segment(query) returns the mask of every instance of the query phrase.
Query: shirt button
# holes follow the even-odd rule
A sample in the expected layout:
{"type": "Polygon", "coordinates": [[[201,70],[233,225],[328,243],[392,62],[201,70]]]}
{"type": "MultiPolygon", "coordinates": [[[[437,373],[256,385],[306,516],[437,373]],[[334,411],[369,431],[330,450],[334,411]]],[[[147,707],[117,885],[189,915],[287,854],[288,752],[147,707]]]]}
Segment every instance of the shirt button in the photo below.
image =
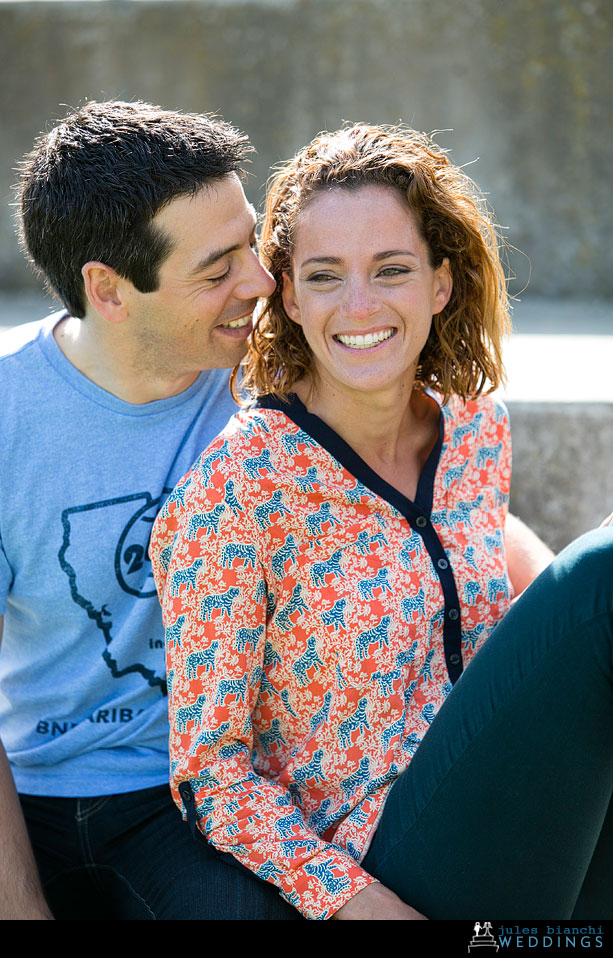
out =
{"type": "Polygon", "coordinates": [[[422,516],[418,516],[415,521],[415,523],[419,528],[423,528],[427,525],[427,521],[426,517],[422,516]]]}
{"type": "Polygon", "coordinates": [[[450,664],[455,665],[459,664],[461,660],[459,654],[455,653],[449,656],[449,660],[450,664]]]}
{"type": "Polygon", "coordinates": [[[453,621],[457,620],[459,617],[459,612],[457,609],[453,608],[449,610],[448,615],[449,619],[453,621]]]}
{"type": "Polygon", "coordinates": [[[437,565],[439,569],[444,570],[448,568],[449,564],[447,560],[443,558],[442,558],[437,561],[437,565]]]}

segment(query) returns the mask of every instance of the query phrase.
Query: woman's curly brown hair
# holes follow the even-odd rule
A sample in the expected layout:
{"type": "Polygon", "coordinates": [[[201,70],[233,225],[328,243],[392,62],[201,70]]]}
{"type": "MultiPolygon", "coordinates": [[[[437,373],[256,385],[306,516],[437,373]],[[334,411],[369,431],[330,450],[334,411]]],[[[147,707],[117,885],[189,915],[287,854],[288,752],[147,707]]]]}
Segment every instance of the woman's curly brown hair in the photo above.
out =
{"type": "MultiPolygon", "coordinates": [[[[507,287],[499,253],[502,242],[485,200],[473,181],[449,160],[444,151],[427,135],[407,128],[355,124],[331,133],[322,133],[271,177],[260,244],[261,259],[278,284],[255,324],[247,357],[244,361],[242,387],[251,397],[267,394],[286,396],[298,380],[312,373],[312,355],[300,325],[289,319],[282,302],[282,274],[291,273],[294,233],[299,216],[316,193],[332,188],[357,189],[369,185],[387,186],[402,192],[417,220],[430,253],[431,266],[436,269],[447,256],[453,280],[453,289],[448,305],[434,318],[431,332],[420,357],[415,383],[439,390],[446,402],[452,393],[466,399],[498,387],[504,380],[500,341],[510,328],[507,287]]],[[[237,394],[235,369],[232,391],[237,394]]]]}

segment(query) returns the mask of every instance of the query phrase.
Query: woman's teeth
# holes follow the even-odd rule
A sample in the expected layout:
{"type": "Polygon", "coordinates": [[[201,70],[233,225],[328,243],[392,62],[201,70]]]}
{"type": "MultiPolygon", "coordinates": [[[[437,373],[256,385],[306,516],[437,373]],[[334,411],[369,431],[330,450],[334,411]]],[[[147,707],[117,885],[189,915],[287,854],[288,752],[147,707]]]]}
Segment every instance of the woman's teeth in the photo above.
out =
{"type": "Polygon", "coordinates": [[[221,328],[240,328],[245,326],[251,322],[251,315],[231,321],[227,323],[221,324],[221,328]]]}
{"type": "Polygon", "coordinates": [[[364,349],[372,347],[389,338],[395,333],[395,329],[391,328],[377,333],[368,333],[364,335],[346,335],[338,334],[334,337],[344,345],[356,349],[364,349]]]}

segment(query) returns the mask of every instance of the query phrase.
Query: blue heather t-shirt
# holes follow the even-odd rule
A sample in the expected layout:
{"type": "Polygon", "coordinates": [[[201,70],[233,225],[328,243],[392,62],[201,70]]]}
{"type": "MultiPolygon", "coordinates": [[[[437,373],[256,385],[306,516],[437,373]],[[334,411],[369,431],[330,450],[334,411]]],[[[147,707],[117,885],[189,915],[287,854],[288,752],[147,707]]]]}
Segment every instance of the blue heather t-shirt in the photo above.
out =
{"type": "Polygon", "coordinates": [[[18,328],[0,340],[0,614],[4,614],[4,630],[0,652],[0,731],[20,793],[55,796],[91,796],[139,789],[163,783],[168,779],[167,712],[162,619],[147,554],[152,523],[166,496],[235,410],[228,388],[228,371],[204,371],[190,388],[175,397],[142,405],[128,404],[90,382],[68,362],[53,339],[53,328],[64,314],[56,314],[43,321],[18,328]]]}

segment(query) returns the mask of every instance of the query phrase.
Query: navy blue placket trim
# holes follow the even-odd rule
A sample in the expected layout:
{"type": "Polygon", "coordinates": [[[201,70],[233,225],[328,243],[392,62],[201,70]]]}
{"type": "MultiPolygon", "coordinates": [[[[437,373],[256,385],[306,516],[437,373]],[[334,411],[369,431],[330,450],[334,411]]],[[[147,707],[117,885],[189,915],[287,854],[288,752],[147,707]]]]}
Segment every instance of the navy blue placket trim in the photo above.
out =
{"type": "Polygon", "coordinates": [[[444,654],[450,681],[454,684],[463,672],[461,624],[461,611],[456,584],[449,558],[431,522],[434,483],[444,440],[444,417],[441,409],[439,416],[439,435],[420,475],[414,503],[379,476],[352,448],[320,418],[310,413],[295,394],[290,394],[285,400],[265,395],[258,400],[256,407],[281,411],[328,452],[357,479],[374,493],[388,502],[404,516],[412,530],[419,534],[430,557],[442,587],[445,610],[443,629],[444,654]]]}

